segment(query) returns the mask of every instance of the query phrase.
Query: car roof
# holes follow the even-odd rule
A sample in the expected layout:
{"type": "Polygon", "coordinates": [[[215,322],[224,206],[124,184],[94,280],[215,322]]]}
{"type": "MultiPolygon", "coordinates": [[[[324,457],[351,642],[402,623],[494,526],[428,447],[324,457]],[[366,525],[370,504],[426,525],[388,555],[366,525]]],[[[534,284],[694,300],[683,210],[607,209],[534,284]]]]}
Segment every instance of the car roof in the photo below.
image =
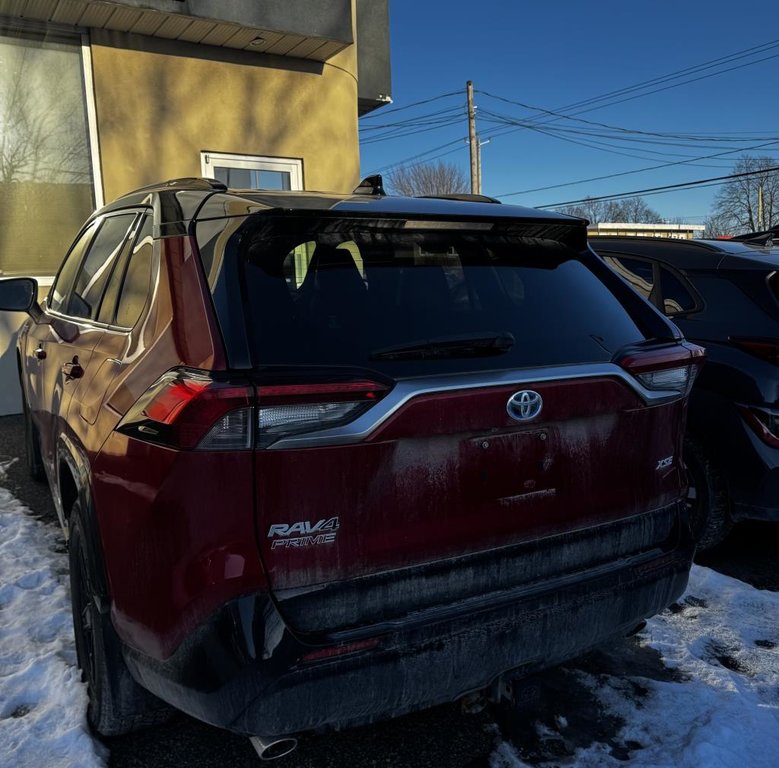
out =
{"type": "Polygon", "coordinates": [[[679,269],[691,271],[699,270],[704,271],[730,269],[779,269],[779,248],[762,246],[734,240],[713,240],[703,239],[687,240],[668,238],[638,237],[610,237],[590,237],[589,242],[595,251],[601,253],[617,252],[627,255],[642,256],[666,263],[679,269]]]}
{"type": "Polygon", "coordinates": [[[520,220],[526,224],[540,224],[544,232],[559,228],[566,231],[577,230],[581,232],[581,247],[584,247],[587,220],[558,213],[519,206],[505,205],[481,196],[435,197],[399,197],[376,194],[344,194],[303,191],[263,191],[229,188],[214,179],[191,178],[171,180],[129,192],[95,212],[94,216],[134,207],[147,206],[155,209],[155,232],[159,235],[185,234],[190,221],[263,212],[316,212],[360,216],[461,219],[520,220]]]}

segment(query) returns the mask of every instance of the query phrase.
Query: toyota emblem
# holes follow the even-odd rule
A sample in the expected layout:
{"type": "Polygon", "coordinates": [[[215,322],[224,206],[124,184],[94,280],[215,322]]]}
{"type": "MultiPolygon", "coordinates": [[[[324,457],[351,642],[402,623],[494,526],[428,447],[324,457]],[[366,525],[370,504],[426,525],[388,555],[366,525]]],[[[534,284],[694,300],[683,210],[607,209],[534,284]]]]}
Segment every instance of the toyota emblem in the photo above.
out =
{"type": "Polygon", "coordinates": [[[507,411],[510,417],[518,421],[528,421],[533,419],[539,415],[542,409],[543,403],[541,395],[534,391],[530,390],[525,390],[514,393],[507,402],[507,411]]]}

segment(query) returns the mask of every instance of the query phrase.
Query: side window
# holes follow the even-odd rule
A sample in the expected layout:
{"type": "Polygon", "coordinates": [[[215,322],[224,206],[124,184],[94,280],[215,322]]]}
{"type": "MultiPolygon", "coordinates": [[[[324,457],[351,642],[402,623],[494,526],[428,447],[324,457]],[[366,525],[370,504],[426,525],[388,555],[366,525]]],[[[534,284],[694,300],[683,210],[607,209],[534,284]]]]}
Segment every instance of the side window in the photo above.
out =
{"type": "Polygon", "coordinates": [[[48,307],[52,310],[60,312],[64,311],[66,299],[73,285],[74,279],[84,254],[97,228],[97,223],[93,222],[81,235],[72,246],[59,272],[50,292],[48,300],[48,307]]]}
{"type": "Polygon", "coordinates": [[[606,256],[604,259],[608,265],[645,298],[649,300],[654,287],[653,266],[651,262],[635,259],[619,256],[621,257],[606,256]]]}
{"type": "Polygon", "coordinates": [[[670,315],[690,312],[696,309],[698,304],[693,294],[688,289],[679,277],[670,270],[661,266],[660,269],[660,285],[663,302],[663,309],[666,314],[670,315]]]}
{"type": "Polygon", "coordinates": [[[124,245],[128,231],[136,216],[135,212],[106,217],[96,235],[76,277],[74,285],[67,304],[66,314],[77,317],[96,319],[101,299],[115,261],[124,245]]]}
{"type": "Polygon", "coordinates": [[[124,275],[116,313],[116,324],[128,328],[133,327],[140,317],[149,298],[152,272],[153,241],[152,236],[152,217],[148,215],[145,219],[129,259],[124,275]]]}

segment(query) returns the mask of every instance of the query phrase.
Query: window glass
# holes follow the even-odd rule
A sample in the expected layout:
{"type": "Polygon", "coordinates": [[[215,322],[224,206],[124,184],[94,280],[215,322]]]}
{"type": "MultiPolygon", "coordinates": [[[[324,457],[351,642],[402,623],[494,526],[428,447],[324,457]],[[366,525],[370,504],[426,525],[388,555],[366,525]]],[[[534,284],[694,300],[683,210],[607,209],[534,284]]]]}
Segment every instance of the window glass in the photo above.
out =
{"type": "Polygon", "coordinates": [[[94,208],[92,170],[89,150],[80,38],[52,32],[34,33],[4,26],[0,17],[0,199],[0,274],[54,275],[72,239],[94,208]]]}
{"type": "Polygon", "coordinates": [[[240,155],[227,153],[204,151],[201,155],[201,171],[204,176],[214,178],[231,188],[238,189],[272,190],[283,191],[302,189],[302,161],[298,159],[261,156],[240,155]]]}
{"type": "Polygon", "coordinates": [[[152,217],[147,215],[135,244],[125,272],[116,314],[116,324],[128,328],[133,327],[140,317],[149,297],[151,278],[153,249],[152,228],[152,217]]]}
{"type": "Polygon", "coordinates": [[[624,257],[613,257],[609,256],[604,258],[607,264],[613,269],[636,290],[648,300],[653,288],[653,267],[652,262],[624,257]]]}
{"type": "Polygon", "coordinates": [[[619,347],[645,338],[618,301],[571,249],[551,240],[485,231],[475,232],[440,229],[409,231],[378,225],[373,228],[357,220],[309,220],[262,217],[255,230],[235,240],[243,273],[242,300],[255,360],[259,365],[345,365],[375,368],[395,375],[414,375],[436,371],[461,371],[610,360],[619,347]],[[392,349],[454,339],[459,351],[394,353],[392,349]]]}
{"type": "Polygon", "coordinates": [[[660,266],[660,282],[663,301],[663,307],[666,314],[671,314],[687,312],[694,310],[696,306],[696,301],[694,297],[679,278],[667,268],[660,266]]]}
{"type": "Polygon", "coordinates": [[[96,319],[103,292],[115,261],[126,239],[128,231],[137,214],[132,213],[106,217],[103,221],[93,241],[77,275],[73,289],[69,298],[65,314],[77,317],[96,319]]]}
{"type": "Polygon", "coordinates": [[[97,223],[93,222],[74,243],[63,264],[51,289],[48,301],[49,309],[63,313],[66,299],[72,287],[78,269],[85,251],[91,241],[97,227],[97,223]]]}

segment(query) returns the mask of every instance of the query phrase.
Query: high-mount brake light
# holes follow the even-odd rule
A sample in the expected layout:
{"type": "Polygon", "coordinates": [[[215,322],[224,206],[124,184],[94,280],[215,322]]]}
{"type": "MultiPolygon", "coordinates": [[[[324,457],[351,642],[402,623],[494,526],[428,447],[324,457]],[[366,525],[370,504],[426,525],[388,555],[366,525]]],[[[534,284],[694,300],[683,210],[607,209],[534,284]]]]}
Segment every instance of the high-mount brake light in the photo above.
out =
{"type": "Polygon", "coordinates": [[[258,390],[257,447],[265,448],[284,438],[343,425],[354,420],[382,398],[389,389],[386,385],[368,380],[309,384],[261,385],[258,390]]]}
{"type": "Polygon", "coordinates": [[[703,348],[688,342],[684,342],[672,345],[645,349],[633,349],[615,361],[624,369],[634,375],[645,388],[655,391],[666,391],[675,395],[683,395],[689,392],[699,369],[705,359],[705,352],[703,348]]]}
{"type": "Polygon", "coordinates": [[[139,439],[177,448],[204,450],[244,450],[252,448],[253,434],[253,389],[248,382],[219,380],[206,373],[185,369],[175,369],[161,376],[139,399],[128,412],[117,427],[118,431],[139,439]]]}

